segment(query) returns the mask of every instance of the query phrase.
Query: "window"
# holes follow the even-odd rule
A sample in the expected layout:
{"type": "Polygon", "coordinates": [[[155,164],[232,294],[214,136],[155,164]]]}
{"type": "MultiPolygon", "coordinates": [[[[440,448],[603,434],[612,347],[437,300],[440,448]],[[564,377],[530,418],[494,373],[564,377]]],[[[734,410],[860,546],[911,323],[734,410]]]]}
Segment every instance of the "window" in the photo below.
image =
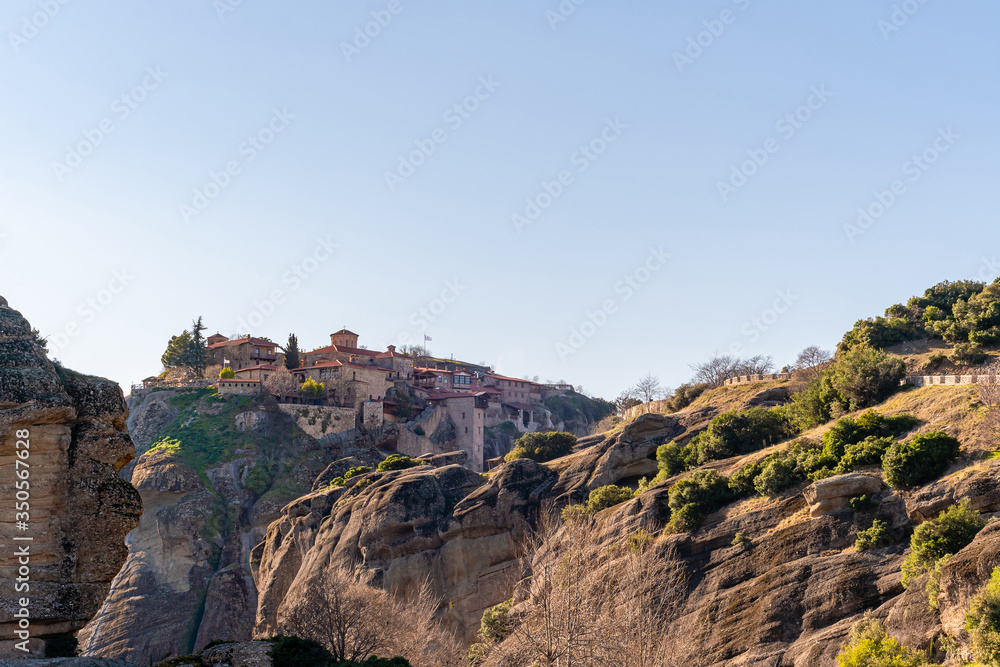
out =
{"type": "Polygon", "coordinates": [[[468,434],[468,427],[465,427],[464,432],[466,434],[468,434]]]}
{"type": "Polygon", "coordinates": [[[464,421],[466,418],[466,413],[463,412],[461,418],[464,421]]]}

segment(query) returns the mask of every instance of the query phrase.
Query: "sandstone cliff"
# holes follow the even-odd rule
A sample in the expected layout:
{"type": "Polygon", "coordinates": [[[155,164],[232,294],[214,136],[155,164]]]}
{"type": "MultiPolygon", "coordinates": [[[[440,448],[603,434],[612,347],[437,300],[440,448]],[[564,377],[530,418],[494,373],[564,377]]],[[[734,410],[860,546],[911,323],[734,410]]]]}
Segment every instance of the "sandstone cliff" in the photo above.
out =
{"type": "Polygon", "coordinates": [[[306,492],[331,458],[267,398],[220,397],[209,390],[153,392],[134,402],[129,426],[142,453],[131,472],[131,480],[141,495],[146,509],[138,528],[127,537],[128,558],[94,620],[80,634],[80,647],[88,655],[112,657],[143,663],[198,652],[214,640],[250,640],[258,597],[249,568],[250,552],[286,502],[306,492]]]}
{"type": "Polygon", "coordinates": [[[138,493],[117,474],[136,454],[126,429],[127,410],[120,388],[109,380],[83,376],[53,365],[35,343],[29,323],[0,296],[0,496],[6,506],[4,523],[0,524],[0,580],[4,589],[0,621],[0,643],[7,658],[23,655],[12,650],[17,602],[22,595],[13,590],[19,567],[14,545],[30,545],[30,581],[31,649],[37,653],[73,643],[70,637],[96,614],[127,554],[124,541],[127,533],[138,524],[142,508],[138,493]],[[26,431],[30,443],[29,470],[30,516],[27,531],[18,530],[14,521],[17,442],[26,431]],[[31,536],[31,542],[13,542],[14,536],[31,536]]]}

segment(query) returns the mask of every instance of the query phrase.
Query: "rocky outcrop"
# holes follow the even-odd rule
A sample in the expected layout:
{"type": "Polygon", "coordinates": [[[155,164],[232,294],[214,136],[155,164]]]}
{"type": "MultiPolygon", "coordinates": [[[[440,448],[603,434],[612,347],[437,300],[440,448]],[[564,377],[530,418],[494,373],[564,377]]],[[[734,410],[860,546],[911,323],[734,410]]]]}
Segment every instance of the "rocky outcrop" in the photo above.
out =
{"type": "Polygon", "coordinates": [[[263,404],[249,411],[236,399],[219,399],[209,395],[156,392],[148,395],[140,409],[154,421],[153,427],[140,421],[133,424],[150,446],[174,417],[187,424],[207,420],[216,433],[217,462],[199,465],[204,449],[185,450],[185,445],[152,448],[140,457],[131,477],[146,507],[140,526],[128,536],[128,558],[95,619],[79,635],[80,645],[85,654],[114,657],[144,664],[199,651],[213,641],[249,641],[258,599],[249,566],[251,548],[263,539],[266,527],[279,515],[280,508],[296,495],[305,492],[328,460],[312,439],[297,434],[290,419],[273,405],[263,404]]]}
{"type": "Polygon", "coordinates": [[[471,640],[483,610],[502,601],[509,592],[510,581],[522,554],[520,542],[557,477],[550,469],[528,460],[519,460],[502,466],[488,481],[459,465],[423,466],[387,473],[368,473],[350,488],[323,488],[284,507],[281,519],[270,525],[265,542],[254,549],[253,570],[260,597],[254,635],[265,638],[279,632],[283,610],[297,605],[325,575],[329,567],[358,565],[361,579],[402,595],[415,593],[427,580],[440,600],[445,621],[463,636],[471,640]]]}
{"type": "Polygon", "coordinates": [[[560,503],[583,502],[594,488],[619,482],[630,478],[636,480],[644,476],[651,478],[657,474],[656,450],[658,446],[675,438],[685,432],[686,426],[676,417],[650,413],[642,415],[624,427],[621,432],[610,437],[597,436],[590,442],[597,442],[578,453],[552,465],[561,474],[553,492],[560,503]]]}
{"type": "Polygon", "coordinates": [[[136,454],[126,429],[127,411],[120,387],[109,380],[83,376],[53,365],[35,343],[29,323],[0,296],[0,495],[12,510],[18,490],[27,504],[26,529],[18,529],[13,520],[0,525],[0,578],[6,588],[0,613],[0,649],[7,658],[24,656],[13,648],[20,597],[13,588],[21,565],[30,568],[28,593],[32,652],[41,652],[48,641],[63,641],[93,618],[126,557],[125,535],[138,523],[142,508],[138,493],[117,474],[136,454]],[[25,547],[30,556],[14,555],[25,547]],[[27,481],[27,488],[15,486],[18,481],[27,481]],[[14,541],[27,536],[31,541],[14,541]]]}
{"type": "Polygon", "coordinates": [[[881,490],[884,486],[880,475],[872,474],[848,473],[825,478],[810,485],[803,490],[804,499],[809,507],[811,516],[815,517],[825,514],[832,514],[849,509],[850,500],[861,496],[874,494],[881,490]]]}

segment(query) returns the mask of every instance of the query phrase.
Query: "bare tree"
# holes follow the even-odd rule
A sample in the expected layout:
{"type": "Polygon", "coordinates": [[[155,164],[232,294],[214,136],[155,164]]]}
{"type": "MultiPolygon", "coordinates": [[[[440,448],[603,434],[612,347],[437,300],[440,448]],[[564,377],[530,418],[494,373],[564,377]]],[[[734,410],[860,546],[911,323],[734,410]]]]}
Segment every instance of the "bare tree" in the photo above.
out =
{"type": "Polygon", "coordinates": [[[806,372],[812,378],[818,377],[820,373],[818,367],[829,362],[833,359],[833,354],[829,351],[814,345],[806,348],[800,352],[793,366],[794,370],[806,372]]]}
{"type": "Polygon", "coordinates": [[[272,394],[281,397],[288,393],[295,393],[298,389],[300,384],[294,375],[286,368],[282,366],[268,376],[264,382],[265,388],[272,394]]]}
{"type": "Polygon", "coordinates": [[[432,356],[431,351],[427,348],[423,346],[415,344],[408,345],[404,345],[400,348],[400,352],[415,358],[420,357],[428,357],[432,356]]]}
{"type": "Polygon", "coordinates": [[[704,383],[714,387],[721,386],[725,381],[738,376],[745,375],[765,374],[773,372],[774,366],[772,357],[763,355],[756,355],[745,359],[731,355],[721,355],[717,353],[706,362],[690,365],[695,372],[693,383],[699,384],[704,383]]]}
{"type": "Polygon", "coordinates": [[[669,388],[663,387],[660,383],[659,379],[650,373],[638,381],[632,391],[636,397],[643,403],[647,405],[647,413],[649,410],[649,404],[653,401],[667,396],[670,392],[669,388]]]}
{"type": "Polygon", "coordinates": [[[316,641],[329,650],[337,662],[351,661],[360,662],[373,655],[391,656],[402,655],[415,665],[458,665],[459,649],[454,637],[433,621],[438,605],[426,583],[415,597],[409,599],[357,582],[357,575],[343,568],[330,568],[310,590],[308,596],[300,598],[290,607],[279,610],[279,624],[282,631],[316,641]]]}
{"type": "MultiPolygon", "coordinates": [[[[582,517],[563,525],[556,519],[544,516],[533,539],[530,580],[517,596],[510,614],[513,621],[511,634],[501,642],[484,645],[485,665],[492,667],[522,667],[526,665],[585,665],[593,667],[664,667],[669,647],[668,618],[675,613],[682,598],[668,591],[684,589],[686,582],[679,586],[663,587],[663,543],[657,545],[653,535],[641,531],[627,538],[609,543],[603,528],[592,518],[582,517]]],[[[682,576],[671,583],[681,583],[682,576]]]]}

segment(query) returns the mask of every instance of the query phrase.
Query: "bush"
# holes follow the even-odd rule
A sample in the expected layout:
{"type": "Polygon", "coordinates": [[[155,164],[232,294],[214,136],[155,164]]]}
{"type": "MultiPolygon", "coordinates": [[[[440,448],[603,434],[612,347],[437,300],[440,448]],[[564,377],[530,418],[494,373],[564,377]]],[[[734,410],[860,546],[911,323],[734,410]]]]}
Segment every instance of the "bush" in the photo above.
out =
{"type": "Polygon", "coordinates": [[[930,664],[922,654],[901,644],[894,638],[889,636],[882,621],[875,618],[868,611],[863,619],[854,625],[850,631],[848,643],[837,656],[838,667],[920,667],[930,664]]]}
{"type": "Polygon", "coordinates": [[[515,627],[509,616],[513,601],[510,599],[487,609],[482,616],[479,633],[480,641],[489,642],[501,642],[509,636],[515,627]]]}
{"type": "Polygon", "coordinates": [[[344,474],[343,479],[345,482],[355,476],[371,472],[371,468],[367,466],[356,466],[351,468],[344,474]]]}
{"type": "Polygon", "coordinates": [[[219,374],[220,379],[235,379],[235,372],[232,368],[227,366],[227,367],[222,368],[219,374]]]}
{"type": "Polygon", "coordinates": [[[595,489],[590,492],[587,504],[588,511],[592,513],[596,513],[604,509],[614,506],[632,498],[633,494],[633,490],[613,485],[607,485],[595,489]]]}
{"type": "Polygon", "coordinates": [[[774,453],[759,461],[746,464],[729,479],[730,488],[736,496],[743,497],[756,493],[767,496],[776,495],[796,484],[807,480],[814,481],[832,474],[832,468],[837,465],[837,460],[826,452],[817,442],[803,439],[794,443],[784,450],[774,453]]]}
{"type": "Polygon", "coordinates": [[[698,528],[707,515],[719,509],[732,500],[733,496],[727,478],[712,470],[698,470],[688,477],[678,481],[668,490],[668,504],[672,513],[672,527],[676,530],[692,530],[698,528]]]}
{"type": "Polygon", "coordinates": [[[713,419],[706,430],[692,441],[691,445],[697,449],[699,464],[757,451],[787,438],[795,433],[784,411],[755,407],[746,410],[724,413],[713,419]]]}
{"type": "Polygon", "coordinates": [[[901,380],[906,376],[906,366],[901,358],[867,346],[858,346],[843,354],[836,362],[832,370],[831,385],[845,400],[850,411],[865,408],[883,401],[899,389],[901,380]]]}
{"type": "Polygon", "coordinates": [[[911,553],[907,555],[902,567],[903,575],[903,585],[907,587],[912,580],[933,569],[939,560],[957,552],[972,542],[976,535],[985,525],[985,521],[978,512],[970,508],[970,501],[966,500],[961,503],[952,506],[930,521],[926,521],[917,526],[911,538],[911,553]]]}
{"type": "Polygon", "coordinates": [[[979,662],[988,667],[1000,667],[1000,568],[994,568],[990,580],[973,599],[966,617],[966,629],[970,636],[973,656],[979,662]]]}
{"type": "Polygon", "coordinates": [[[703,393],[712,386],[707,383],[699,384],[683,384],[676,389],[673,395],[665,404],[665,412],[670,413],[680,411],[687,407],[703,393]]]}
{"type": "Polygon", "coordinates": [[[885,454],[890,447],[895,444],[893,438],[870,436],[859,443],[848,445],[841,459],[836,468],[836,474],[841,474],[852,471],[858,467],[870,465],[880,465],[885,454]]]}
{"type": "Polygon", "coordinates": [[[674,441],[657,447],[657,456],[658,468],[664,479],[682,472],[689,468],[685,460],[683,448],[674,441]]]}
{"type": "Polygon", "coordinates": [[[960,454],[960,442],[955,438],[939,431],[916,436],[908,442],[896,442],[888,448],[882,462],[887,481],[893,486],[899,488],[907,488],[923,484],[939,476],[960,454]]]}
{"type": "Polygon", "coordinates": [[[249,471],[246,476],[246,480],[243,484],[244,488],[249,491],[254,496],[258,498],[264,494],[270,486],[271,482],[271,475],[270,468],[265,462],[261,461],[254,465],[249,471]]]}
{"type": "MultiPolygon", "coordinates": [[[[378,464],[376,471],[381,472],[400,470],[411,468],[422,464],[423,462],[413,459],[408,456],[400,454],[392,454],[378,464]]],[[[345,476],[345,481],[349,478],[345,476]]]]}
{"type": "Polygon", "coordinates": [[[960,343],[955,346],[950,357],[953,362],[959,366],[975,366],[984,363],[988,358],[979,345],[974,343],[960,343]]]}
{"type": "Polygon", "coordinates": [[[528,433],[518,438],[513,449],[505,456],[505,461],[511,461],[522,458],[530,459],[540,463],[567,455],[571,452],[577,441],[576,436],[565,432],[547,432],[545,433],[528,433]]]}
{"type": "Polygon", "coordinates": [[[269,640],[273,645],[268,654],[272,659],[274,667],[327,667],[332,663],[333,657],[325,648],[315,641],[292,636],[279,635],[269,640]]]}
{"type": "Polygon", "coordinates": [[[854,546],[860,552],[870,549],[889,545],[893,542],[886,522],[879,520],[875,520],[869,528],[858,533],[854,546]]]}

